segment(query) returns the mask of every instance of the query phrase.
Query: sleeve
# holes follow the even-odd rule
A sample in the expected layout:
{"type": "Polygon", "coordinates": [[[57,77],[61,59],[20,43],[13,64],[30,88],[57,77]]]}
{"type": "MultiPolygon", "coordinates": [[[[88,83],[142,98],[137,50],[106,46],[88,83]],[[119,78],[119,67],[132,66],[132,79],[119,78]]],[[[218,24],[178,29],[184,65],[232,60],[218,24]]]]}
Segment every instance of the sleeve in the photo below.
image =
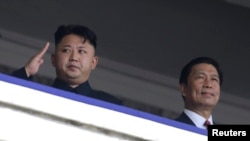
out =
{"type": "Polygon", "coordinates": [[[33,79],[32,75],[31,77],[28,77],[27,75],[24,67],[21,68],[12,72],[11,75],[12,76],[23,79],[32,81],[33,79]]]}

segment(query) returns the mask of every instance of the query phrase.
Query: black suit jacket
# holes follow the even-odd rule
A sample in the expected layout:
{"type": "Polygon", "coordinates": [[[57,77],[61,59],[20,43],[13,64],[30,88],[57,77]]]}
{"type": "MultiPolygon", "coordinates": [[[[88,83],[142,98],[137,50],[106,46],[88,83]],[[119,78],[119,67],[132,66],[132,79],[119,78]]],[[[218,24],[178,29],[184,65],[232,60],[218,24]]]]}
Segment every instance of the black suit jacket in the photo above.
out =
{"type": "MultiPolygon", "coordinates": [[[[119,105],[123,105],[123,101],[118,98],[106,92],[92,89],[88,81],[84,82],[75,88],[71,88],[67,83],[57,78],[53,81],[52,87],[67,91],[81,95],[97,99],[101,100],[115,104],[119,105]]],[[[30,77],[28,78],[25,71],[25,69],[24,67],[15,71],[11,74],[13,76],[27,80],[28,80],[32,81],[32,77],[30,77]]]]}
{"type": "MultiPolygon", "coordinates": [[[[182,112],[180,116],[174,119],[176,121],[182,122],[190,125],[196,126],[192,120],[183,112],[182,112]]],[[[217,123],[218,122],[213,122],[213,125],[216,125],[217,123]]]]}
{"type": "Polygon", "coordinates": [[[195,126],[195,125],[191,119],[183,112],[182,112],[180,116],[174,119],[174,120],[188,124],[195,126]]]}

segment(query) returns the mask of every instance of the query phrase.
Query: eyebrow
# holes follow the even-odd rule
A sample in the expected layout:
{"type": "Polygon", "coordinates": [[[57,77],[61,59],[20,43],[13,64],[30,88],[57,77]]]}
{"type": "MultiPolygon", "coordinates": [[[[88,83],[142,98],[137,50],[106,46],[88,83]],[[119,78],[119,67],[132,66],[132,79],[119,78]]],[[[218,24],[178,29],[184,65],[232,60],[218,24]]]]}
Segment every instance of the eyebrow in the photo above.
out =
{"type": "MultiPolygon", "coordinates": [[[[68,44],[64,44],[63,47],[76,47],[74,46],[72,46],[68,44]]],[[[76,46],[78,48],[86,48],[86,47],[82,45],[80,46],[76,46]]]]}
{"type": "MultiPolygon", "coordinates": [[[[197,75],[195,74],[199,75],[201,74],[205,75],[206,73],[202,71],[198,71],[200,72],[196,72],[192,74],[197,75]]],[[[210,76],[217,77],[219,78],[219,74],[213,73],[214,74],[209,74],[210,76]]]]}

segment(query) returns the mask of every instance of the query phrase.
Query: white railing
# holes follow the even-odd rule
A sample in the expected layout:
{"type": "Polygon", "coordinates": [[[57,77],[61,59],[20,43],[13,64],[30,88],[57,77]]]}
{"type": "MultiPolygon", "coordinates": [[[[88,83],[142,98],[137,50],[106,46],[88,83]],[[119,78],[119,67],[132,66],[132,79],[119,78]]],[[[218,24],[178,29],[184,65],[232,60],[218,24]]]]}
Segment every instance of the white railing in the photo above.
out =
{"type": "Polygon", "coordinates": [[[207,141],[207,132],[204,130],[168,119],[139,111],[129,108],[82,96],[56,89],[51,87],[28,81],[2,74],[0,74],[0,140],[9,141],[42,141],[55,140],[66,141],[70,140],[79,141],[81,140],[94,141],[165,141],[170,139],[174,140],[199,141],[207,141]]]}

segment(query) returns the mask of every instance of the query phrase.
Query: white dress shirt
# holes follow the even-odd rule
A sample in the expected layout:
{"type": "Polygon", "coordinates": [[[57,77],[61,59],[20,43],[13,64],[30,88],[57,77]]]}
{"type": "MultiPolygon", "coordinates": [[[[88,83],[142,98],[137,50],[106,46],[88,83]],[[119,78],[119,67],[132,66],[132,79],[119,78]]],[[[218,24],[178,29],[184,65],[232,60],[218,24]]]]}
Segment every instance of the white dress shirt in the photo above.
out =
{"type": "MultiPolygon", "coordinates": [[[[184,109],[184,113],[192,120],[196,127],[204,129],[207,129],[206,125],[205,127],[204,124],[207,119],[206,119],[198,114],[190,110],[186,109],[184,109]]],[[[212,115],[211,115],[208,120],[211,124],[212,126],[213,124],[213,122],[212,115]]]]}

